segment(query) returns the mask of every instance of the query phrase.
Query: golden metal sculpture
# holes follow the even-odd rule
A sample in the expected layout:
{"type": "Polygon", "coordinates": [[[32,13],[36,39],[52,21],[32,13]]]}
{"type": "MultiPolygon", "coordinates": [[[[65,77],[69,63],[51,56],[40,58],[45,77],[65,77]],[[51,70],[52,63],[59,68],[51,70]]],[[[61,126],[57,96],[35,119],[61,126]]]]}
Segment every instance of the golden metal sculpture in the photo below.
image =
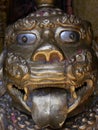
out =
{"type": "Polygon", "coordinates": [[[59,128],[67,130],[86,130],[91,127],[93,128],[97,128],[96,123],[98,117],[97,108],[98,106],[96,93],[94,94],[96,88],[97,80],[97,75],[98,67],[97,69],[98,60],[96,55],[92,47],[92,32],[90,23],[82,20],[73,15],[70,16],[66,14],[59,9],[53,6],[54,0],[36,0],[39,8],[36,12],[30,14],[26,18],[20,19],[12,25],[7,28],[5,38],[5,46],[4,50],[1,55],[1,77],[3,88],[0,93],[1,96],[0,101],[0,122],[2,130],[27,130],[40,129],[50,127],[49,129],[57,129],[59,128]],[[84,112],[81,118],[81,114],[79,115],[83,110],[84,112]],[[88,109],[87,106],[90,106],[91,109],[88,109]],[[70,117],[70,121],[66,120],[70,117]]]}

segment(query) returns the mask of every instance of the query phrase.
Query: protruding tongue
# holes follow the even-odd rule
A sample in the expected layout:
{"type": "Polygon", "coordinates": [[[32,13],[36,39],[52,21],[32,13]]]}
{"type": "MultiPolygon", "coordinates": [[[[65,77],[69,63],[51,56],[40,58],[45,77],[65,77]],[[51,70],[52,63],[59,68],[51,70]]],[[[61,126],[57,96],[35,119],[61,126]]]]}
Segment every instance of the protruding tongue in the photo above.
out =
{"type": "Polygon", "coordinates": [[[35,90],[33,94],[34,94],[33,96],[33,100],[32,115],[33,119],[37,125],[43,128],[44,127],[51,126],[49,127],[56,128],[60,128],[63,124],[67,116],[67,104],[66,95],[66,91],[62,89],[57,89],[49,88],[51,89],[47,88],[49,89],[43,89],[35,90]]]}

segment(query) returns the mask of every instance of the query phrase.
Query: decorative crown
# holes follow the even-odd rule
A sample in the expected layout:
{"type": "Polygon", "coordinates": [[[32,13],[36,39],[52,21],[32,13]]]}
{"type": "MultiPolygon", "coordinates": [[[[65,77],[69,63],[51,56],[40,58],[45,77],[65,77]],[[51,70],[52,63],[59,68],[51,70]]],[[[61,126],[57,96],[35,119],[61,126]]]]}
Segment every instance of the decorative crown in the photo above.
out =
{"type": "Polygon", "coordinates": [[[38,7],[47,6],[53,6],[54,5],[54,1],[56,0],[36,0],[36,2],[38,6],[38,7]]]}

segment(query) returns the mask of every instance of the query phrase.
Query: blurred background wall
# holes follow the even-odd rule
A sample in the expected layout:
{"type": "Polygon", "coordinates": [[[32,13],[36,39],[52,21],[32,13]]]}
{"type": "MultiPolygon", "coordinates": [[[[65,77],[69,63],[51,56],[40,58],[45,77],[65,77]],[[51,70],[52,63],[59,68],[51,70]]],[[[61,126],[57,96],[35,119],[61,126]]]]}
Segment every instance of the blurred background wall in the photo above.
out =
{"type": "Polygon", "coordinates": [[[0,0],[0,52],[1,52],[3,48],[4,38],[6,25],[7,19],[7,15],[9,4],[9,0],[0,0]]]}
{"type": "Polygon", "coordinates": [[[98,37],[98,0],[75,0],[71,1],[73,2],[73,10],[75,14],[85,20],[87,20],[91,22],[93,29],[95,38],[96,37],[98,37]]]}

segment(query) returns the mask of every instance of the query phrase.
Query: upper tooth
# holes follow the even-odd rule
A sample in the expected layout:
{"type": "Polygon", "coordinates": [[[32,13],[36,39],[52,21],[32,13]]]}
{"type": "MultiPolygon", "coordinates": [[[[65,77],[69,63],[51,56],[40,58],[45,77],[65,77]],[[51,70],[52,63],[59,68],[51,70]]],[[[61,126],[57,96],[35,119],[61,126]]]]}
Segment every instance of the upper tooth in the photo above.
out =
{"type": "Polygon", "coordinates": [[[24,99],[26,101],[28,97],[28,90],[26,86],[24,89],[25,92],[24,99]]]}
{"type": "Polygon", "coordinates": [[[75,100],[77,97],[77,95],[75,91],[75,87],[73,85],[70,89],[72,95],[75,100]]]}
{"type": "Polygon", "coordinates": [[[70,90],[71,88],[71,92],[74,92],[75,91],[75,87],[73,86],[71,86],[70,90]]]}
{"type": "Polygon", "coordinates": [[[28,90],[26,86],[24,89],[24,90],[26,94],[28,94],[28,90]]]}

